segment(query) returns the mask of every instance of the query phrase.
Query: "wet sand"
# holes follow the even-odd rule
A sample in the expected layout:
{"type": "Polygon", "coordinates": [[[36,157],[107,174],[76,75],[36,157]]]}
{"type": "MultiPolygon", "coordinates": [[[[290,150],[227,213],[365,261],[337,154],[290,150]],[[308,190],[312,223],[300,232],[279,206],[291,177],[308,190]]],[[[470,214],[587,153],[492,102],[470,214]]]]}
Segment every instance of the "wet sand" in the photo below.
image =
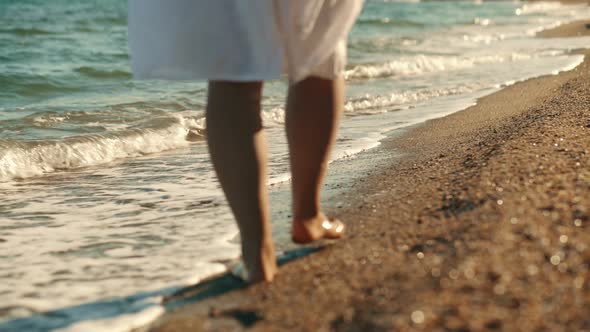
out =
{"type": "Polygon", "coordinates": [[[549,38],[553,38],[567,36],[586,36],[590,35],[590,20],[586,21],[577,21],[562,25],[554,29],[542,31],[538,34],[540,37],[549,38]]]}
{"type": "Polygon", "coordinates": [[[590,64],[588,60],[574,70],[555,76],[542,77],[513,85],[480,100],[477,106],[408,130],[400,136],[386,140],[374,154],[402,154],[402,158],[392,158],[388,167],[372,171],[342,198],[343,206],[332,211],[348,223],[349,231],[345,240],[327,245],[325,249],[283,266],[274,283],[256,285],[184,306],[167,314],[147,329],[153,331],[223,331],[248,329],[260,331],[581,331],[590,329],[590,64]]]}

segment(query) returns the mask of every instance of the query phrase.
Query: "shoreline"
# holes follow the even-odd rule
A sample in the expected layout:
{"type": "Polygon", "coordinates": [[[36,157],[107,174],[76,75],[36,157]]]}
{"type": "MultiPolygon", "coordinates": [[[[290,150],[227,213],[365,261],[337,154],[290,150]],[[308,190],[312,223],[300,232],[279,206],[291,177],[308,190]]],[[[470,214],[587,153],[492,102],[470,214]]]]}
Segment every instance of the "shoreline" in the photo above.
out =
{"type": "Polygon", "coordinates": [[[274,283],[257,285],[185,306],[166,314],[147,329],[151,331],[222,330],[253,328],[257,330],[332,330],[336,331],[361,330],[580,330],[590,328],[590,310],[586,304],[589,297],[590,235],[584,233],[590,222],[590,204],[582,198],[590,196],[590,70],[589,51],[585,51],[586,59],[576,69],[553,76],[546,76],[517,83],[479,100],[476,106],[409,129],[400,136],[384,140],[376,153],[394,151],[404,156],[384,169],[372,172],[339,200],[350,203],[335,211],[349,226],[347,239],[329,245],[323,250],[282,267],[274,283]]]}
{"type": "Polygon", "coordinates": [[[557,26],[556,28],[540,31],[537,35],[538,37],[545,38],[573,37],[584,36],[590,36],[590,19],[588,20],[584,20],[576,21],[557,26]]]}

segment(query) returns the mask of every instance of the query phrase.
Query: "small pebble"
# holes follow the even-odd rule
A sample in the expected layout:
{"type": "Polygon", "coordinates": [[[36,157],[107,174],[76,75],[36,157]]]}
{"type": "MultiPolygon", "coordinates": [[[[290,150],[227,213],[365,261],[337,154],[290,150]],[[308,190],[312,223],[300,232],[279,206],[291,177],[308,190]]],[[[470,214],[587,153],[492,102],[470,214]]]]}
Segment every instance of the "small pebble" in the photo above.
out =
{"type": "Polygon", "coordinates": [[[417,310],[411,313],[411,319],[413,323],[417,324],[421,324],[424,322],[425,318],[424,314],[421,310],[417,310]]]}
{"type": "Polygon", "coordinates": [[[440,277],[440,269],[438,268],[433,268],[431,271],[431,275],[436,278],[440,277]]]}
{"type": "Polygon", "coordinates": [[[532,276],[536,275],[538,273],[538,269],[537,266],[531,264],[531,265],[528,266],[527,269],[528,274],[532,276]]]}
{"type": "Polygon", "coordinates": [[[494,286],[494,293],[497,295],[502,295],[504,294],[506,290],[505,286],[501,284],[496,284],[498,285],[494,286]]]}
{"type": "Polygon", "coordinates": [[[566,235],[561,235],[559,239],[559,241],[563,244],[567,243],[568,241],[568,236],[566,235]]]}

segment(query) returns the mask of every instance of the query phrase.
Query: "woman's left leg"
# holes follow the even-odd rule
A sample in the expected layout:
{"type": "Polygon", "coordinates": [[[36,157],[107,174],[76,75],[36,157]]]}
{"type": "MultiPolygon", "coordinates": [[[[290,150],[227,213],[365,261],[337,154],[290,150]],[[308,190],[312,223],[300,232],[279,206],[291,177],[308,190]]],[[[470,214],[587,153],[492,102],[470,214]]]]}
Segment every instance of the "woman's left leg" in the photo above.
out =
{"type": "Polygon", "coordinates": [[[260,114],[261,106],[262,82],[241,82],[211,81],[209,85],[207,110],[206,115],[208,143],[210,153],[216,173],[238,224],[242,243],[242,255],[251,282],[272,280],[277,270],[274,248],[271,236],[270,221],[266,181],[267,169],[266,143],[260,114]]]}

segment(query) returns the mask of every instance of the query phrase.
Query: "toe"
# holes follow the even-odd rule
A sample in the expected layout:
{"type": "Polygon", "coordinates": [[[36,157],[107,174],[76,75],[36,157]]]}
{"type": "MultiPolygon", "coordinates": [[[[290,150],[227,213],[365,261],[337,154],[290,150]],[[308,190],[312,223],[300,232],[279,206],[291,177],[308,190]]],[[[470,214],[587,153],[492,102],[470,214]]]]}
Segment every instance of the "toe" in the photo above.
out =
{"type": "Polygon", "coordinates": [[[324,238],[329,239],[338,239],[342,237],[344,232],[345,228],[344,224],[339,220],[337,219],[329,219],[322,221],[322,227],[324,230],[324,238]]]}

